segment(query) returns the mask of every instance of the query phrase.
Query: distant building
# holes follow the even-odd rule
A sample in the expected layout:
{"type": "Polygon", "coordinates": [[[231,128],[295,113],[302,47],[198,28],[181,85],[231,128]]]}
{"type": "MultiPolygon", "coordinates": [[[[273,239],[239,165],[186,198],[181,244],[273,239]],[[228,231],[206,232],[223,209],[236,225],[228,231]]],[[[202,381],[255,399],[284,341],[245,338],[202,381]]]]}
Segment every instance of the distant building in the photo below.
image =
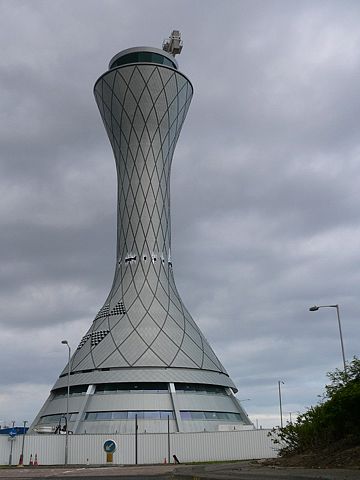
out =
{"type": "MultiPolygon", "coordinates": [[[[247,415],[234,395],[237,389],[183,303],[175,285],[171,255],[170,206],[170,168],[175,147],[193,95],[193,88],[188,78],[179,71],[177,62],[172,55],[181,51],[182,43],[175,33],[163,47],[168,51],[146,47],[130,48],[115,55],[110,62],[109,69],[97,81],[94,89],[96,101],[115,156],[118,181],[117,259],[113,284],[107,299],[71,359],[69,429],[75,433],[133,433],[135,414],[138,420],[139,431],[166,432],[169,422],[171,431],[213,431],[222,428],[248,428],[252,425],[247,415]]],[[[32,432],[46,432],[64,429],[68,376],[67,365],[51,391],[50,395],[31,427],[32,432]]]]}

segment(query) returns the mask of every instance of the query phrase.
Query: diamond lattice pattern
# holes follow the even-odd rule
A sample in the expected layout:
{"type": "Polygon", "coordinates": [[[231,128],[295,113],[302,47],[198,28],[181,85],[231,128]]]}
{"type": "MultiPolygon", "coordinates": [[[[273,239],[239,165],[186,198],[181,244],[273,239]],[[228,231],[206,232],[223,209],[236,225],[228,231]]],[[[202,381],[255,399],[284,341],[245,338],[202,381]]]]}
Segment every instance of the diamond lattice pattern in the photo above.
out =
{"type": "Polygon", "coordinates": [[[118,179],[118,209],[117,264],[113,286],[106,301],[73,358],[71,370],[76,371],[97,368],[126,367],[177,367],[203,369],[226,372],[184,305],[175,286],[170,255],[170,168],[175,146],[191,100],[193,91],[190,82],[179,72],[173,69],[152,64],[137,64],[117,68],[109,71],[100,78],[95,87],[95,96],[115,156],[118,179]],[[96,332],[107,332],[96,336],[98,343],[91,340],[96,332]]]}

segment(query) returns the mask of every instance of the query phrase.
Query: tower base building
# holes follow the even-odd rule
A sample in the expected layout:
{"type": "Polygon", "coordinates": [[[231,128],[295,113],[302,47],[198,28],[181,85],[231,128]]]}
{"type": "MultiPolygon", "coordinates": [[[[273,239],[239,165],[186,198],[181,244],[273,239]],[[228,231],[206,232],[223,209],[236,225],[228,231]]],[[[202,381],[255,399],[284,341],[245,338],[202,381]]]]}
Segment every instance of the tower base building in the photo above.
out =
{"type": "MultiPolygon", "coordinates": [[[[123,50],[110,61],[109,69],[97,81],[94,88],[95,98],[115,156],[118,185],[118,198],[117,256],[113,285],[105,302],[52,389],[49,397],[31,426],[31,432],[51,432],[66,428],[75,433],[133,433],[135,417],[139,432],[166,432],[170,424],[170,430],[183,432],[210,431],[226,428],[251,428],[252,424],[236,397],[236,387],[182,302],[174,281],[172,261],[170,251],[171,236],[170,225],[170,169],[175,146],[193,95],[193,88],[187,77],[180,72],[176,60],[169,52],[155,48],[140,47],[123,50]],[[68,399],[68,381],[71,386],[68,399]]],[[[170,41],[178,42],[176,31],[170,41]]]]}

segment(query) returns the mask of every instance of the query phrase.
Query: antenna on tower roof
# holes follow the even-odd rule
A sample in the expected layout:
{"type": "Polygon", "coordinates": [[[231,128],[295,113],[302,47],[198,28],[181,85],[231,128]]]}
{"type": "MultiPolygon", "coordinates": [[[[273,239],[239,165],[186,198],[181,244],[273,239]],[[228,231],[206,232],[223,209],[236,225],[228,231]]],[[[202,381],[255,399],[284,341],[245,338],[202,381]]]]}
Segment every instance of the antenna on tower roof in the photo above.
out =
{"type": "Polygon", "coordinates": [[[171,54],[174,58],[176,55],[181,53],[183,47],[183,43],[181,39],[181,36],[180,31],[174,29],[168,39],[165,39],[163,42],[162,49],[167,52],[171,54]]]}

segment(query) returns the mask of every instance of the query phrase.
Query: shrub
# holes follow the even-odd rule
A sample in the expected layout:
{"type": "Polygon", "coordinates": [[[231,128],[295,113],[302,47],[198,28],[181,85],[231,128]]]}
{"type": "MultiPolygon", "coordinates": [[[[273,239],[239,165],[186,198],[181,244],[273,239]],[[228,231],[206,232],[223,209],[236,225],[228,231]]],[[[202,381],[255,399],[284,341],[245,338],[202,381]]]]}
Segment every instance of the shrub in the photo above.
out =
{"type": "Polygon", "coordinates": [[[316,449],[323,449],[340,440],[346,440],[349,444],[356,445],[360,443],[360,359],[356,357],[347,365],[347,371],[343,372],[338,369],[327,374],[332,383],[325,386],[325,393],[321,403],[308,409],[305,413],[298,416],[295,423],[291,423],[282,428],[274,428],[270,434],[274,443],[280,446],[279,455],[285,455],[301,453],[316,449]]]}

